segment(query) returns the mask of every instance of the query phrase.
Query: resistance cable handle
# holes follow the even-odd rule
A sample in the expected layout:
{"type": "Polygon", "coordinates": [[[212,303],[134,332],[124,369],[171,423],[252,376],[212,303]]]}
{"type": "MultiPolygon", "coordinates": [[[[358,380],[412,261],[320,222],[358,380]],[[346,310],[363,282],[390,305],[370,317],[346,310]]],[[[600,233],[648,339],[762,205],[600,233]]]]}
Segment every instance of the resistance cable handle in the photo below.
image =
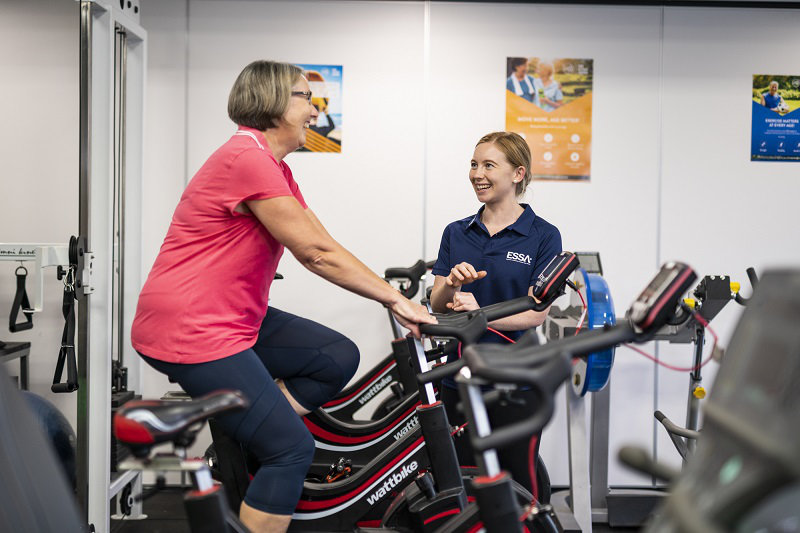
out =
{"type": "Polygon", "coordinates": [[[17,281],[17,287],[9,319],[9,329],[12,333],[27,330],[33,328],[33,314],[30,310],[30,304],[25,285],[26,279],[28,272],[24,266],[20,266],[15,270],[15,274],[17,281]],[[17,323],[17,316],[21,308],[26,320],[22,322],[17,323]]]}
{"type": "Polygon", "coordinates": [[[400,291],[405,298],[409,299],[416,295],[419,289],[420,280],[427,270],[425,260],[418,260],[415,264],[407,268],[395,267],[386,269],[384,275],[384,279],[407,279],[410,283],[404,290],[400,291]]]}
{"type": "Polygon", "coordinates": [[[65,324],[62,334],[62,341],[51,387],[51,391],[55,393],[68,393],[76,391],[79,386],[78,382],[75,346],[75,306],[78,269],[78,250],[79,246],[77,237],[71,235],[69,247],[69,266],[64,277],[64,288],[62,304],[62,313],[65,320],[65,324]],[[66,365],[67,381],[61,384],[61,378],[66,365]]]}

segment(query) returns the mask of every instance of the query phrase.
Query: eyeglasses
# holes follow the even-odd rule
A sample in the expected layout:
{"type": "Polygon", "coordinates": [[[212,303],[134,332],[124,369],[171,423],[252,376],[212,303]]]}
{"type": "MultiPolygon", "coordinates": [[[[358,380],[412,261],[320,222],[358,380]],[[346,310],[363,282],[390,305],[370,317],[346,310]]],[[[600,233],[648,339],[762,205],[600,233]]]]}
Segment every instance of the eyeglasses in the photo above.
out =
{"type": "Polygon", "coordinates": [[[312,99],[312,92],[310,91],[292,91],[290,96],[300,96],[304,98],[310,103],[312,99]]]}

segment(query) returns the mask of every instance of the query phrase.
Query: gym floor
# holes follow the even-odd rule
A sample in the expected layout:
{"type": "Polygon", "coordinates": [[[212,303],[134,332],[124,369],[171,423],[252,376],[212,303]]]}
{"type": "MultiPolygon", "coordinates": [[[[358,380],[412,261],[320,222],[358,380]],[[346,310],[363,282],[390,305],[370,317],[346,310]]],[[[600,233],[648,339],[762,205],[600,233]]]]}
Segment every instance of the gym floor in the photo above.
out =
{"type": "MultiPolygon", "coordinates": [[[[144,513],[148,518],[141,520],[111,520],[111,533],[190,533],[185,517],[182,499],[183,489],[177,488],[168,488],[145,500],[143,507],[144,513]]],[[[595,524],[592,532],[599,533],[605,533],[612,532],[616,533],[637,531],[639,528],[612,528],[605,525],[595,524]]]]}

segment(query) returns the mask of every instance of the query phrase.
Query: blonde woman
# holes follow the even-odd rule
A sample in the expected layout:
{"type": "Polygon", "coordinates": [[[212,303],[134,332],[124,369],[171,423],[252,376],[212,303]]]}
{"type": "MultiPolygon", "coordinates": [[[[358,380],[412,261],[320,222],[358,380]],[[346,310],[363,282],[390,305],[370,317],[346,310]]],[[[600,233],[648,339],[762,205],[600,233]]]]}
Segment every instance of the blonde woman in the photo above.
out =
{"type": "MultiPolygon", "coordinates": [[[[477,213],[449,224],[444,231],[437,260],[432,271],[436,275],[430,302],[435,312],[466,311],[514,298],[532,294],[532,288],[538,276],[552,258],[562,250],[559,229],[534,213],[530,205],[517,202],[530,181],[531,152],[525,140],[514,132],[494,132],[481,138],[475,148],[470,165],[469,179],[478,200],[483,204],[477,213]]],[[[500,464],[519,482],[534,492],[528,473],[528,443],[522,442],[499,451],[500,464]]],[[[527,311],[492,322],[490,326],[515,341],[527,330],[542,324],[548,312],[527,311]]],[[[502,425],[527,415],[532,396],[531,391],[515,391],[515,402],[494,405],[489,409],[493,425],[502,425]]],[[[447,379],[443,384],[441,395],[451,423],[462,423],[464,416],[455,409],[459,400],[454,381],[447,379]]],[[[461,464],[472,464],[473,459],[467,438],[460,438],[455,441],[461,464]]],[[[507,342],[491,332],[482,337],[481,342],[507,342]]]]}
{"type": "Polygon", "coordinates": [[[546,62],[540,62],[537,66],[537,83],[539,95],[539,106],[546,111],[552,111],[563,105],[563,94],[560,84],[553,79],[554,67],[552,63],[546,62]]]}

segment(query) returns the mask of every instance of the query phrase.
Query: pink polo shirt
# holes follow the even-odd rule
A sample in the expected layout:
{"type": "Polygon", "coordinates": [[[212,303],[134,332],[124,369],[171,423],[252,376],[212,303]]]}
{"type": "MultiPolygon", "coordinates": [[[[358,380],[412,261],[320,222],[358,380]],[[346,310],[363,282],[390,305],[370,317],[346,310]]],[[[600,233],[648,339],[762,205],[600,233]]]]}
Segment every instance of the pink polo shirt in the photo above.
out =
{"type": "Polygon", "coordinates": [[[303,208],[307,207],[288,166],[274,158],[261,131],[241,126],[236,134],[213,154],[192,179],[181,197],[162,247],[140,295],[131,333],[132,347],[149,357],[175,363],[197,363],[211,361],[235,354],[253,346],[267,308],[269,289],[284,248],[253,215],[236,212],[235,208],[244,201],[293,195],[303,208]]]}

